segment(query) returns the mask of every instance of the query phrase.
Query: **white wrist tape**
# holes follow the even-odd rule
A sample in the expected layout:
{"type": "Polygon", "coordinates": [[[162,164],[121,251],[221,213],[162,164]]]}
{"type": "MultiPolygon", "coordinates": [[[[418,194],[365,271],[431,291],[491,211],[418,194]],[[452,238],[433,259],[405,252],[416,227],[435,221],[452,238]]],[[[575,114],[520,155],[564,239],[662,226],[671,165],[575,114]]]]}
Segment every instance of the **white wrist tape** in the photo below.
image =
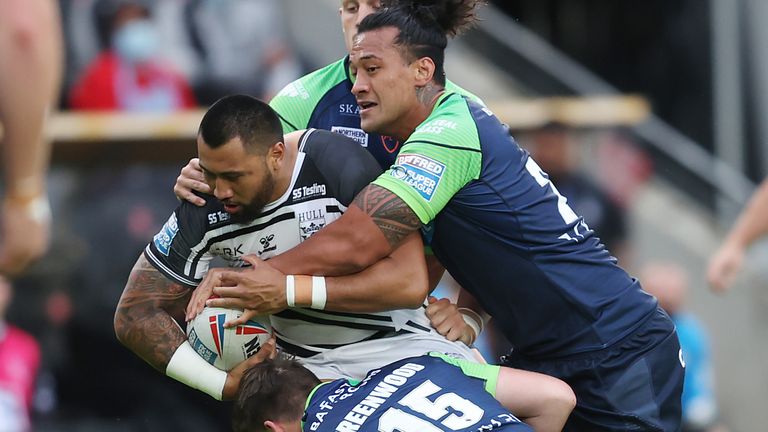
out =
{"type": "Polygon", "coordinates": [[[288,307],[295,308],[295,280],[294,275],[286,275],[286,299],[288,307]]]}
{"type": "Polygon", "coordinates": [[[51,218],[51,211],[48,196],[44,193],[31,198],[22,198],[6,197],[5,205],[10,205],[22,211],[31,219],[40,224],[46,224],[50,222],[51,218]]]}
{"type": "Polygon", "coordinates": [[[171,358],[166,369],[166,375],[189,386],[205,393],[218,400],[222,400],[222,395],[227,377],[227,373],[206,362],[202,357],[198,355],[189,343],[186,341],[180,345],[171,358]]]}
{"type": "Polygon", "coordinates": [[[327,299],[327,290],[325,277],[319,276],[312,276],[312,299],[311,308],[313,309],[324,310],[326,305],[327,299]]]}
{"type": "Polygon", "coordinates": [[[473,329],[475,333],[475,341],[478,337],[483,329],[483,322],[481,317],[474,311],[468,308],[459,308],[458,311],[460,312],[465,323],[473,329]]]}
{"type": "Polygon", "coordinates": [[[51,211],[49,201],[47,195],[41,195],[36,198],[25,205],[25,210],[29,217],[40,224],[48,223],[51,219],[51,211]]]}

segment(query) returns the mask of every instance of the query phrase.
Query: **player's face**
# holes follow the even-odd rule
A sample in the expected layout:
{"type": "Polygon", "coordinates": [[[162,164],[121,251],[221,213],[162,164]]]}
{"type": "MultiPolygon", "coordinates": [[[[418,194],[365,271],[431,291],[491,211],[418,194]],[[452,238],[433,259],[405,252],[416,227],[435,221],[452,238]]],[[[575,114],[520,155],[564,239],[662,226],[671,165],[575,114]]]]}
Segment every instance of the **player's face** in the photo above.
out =
{"type": "Polygon", "coordinates": [[[380,0],[343,0],[339,10],[345,41],[347,52],[351,51],[353,39],[357,31],[358,24],[366,17],[380,8],[380,0]]]}
{"type": "Polygon", "coordinates": [[[255,219],[260,213],[264,206],[273,199],[275,188],[275,178],[266,161],[267,156],[248,153],[238,136],[216,149],[209,147],[199,135],[197,141],[199,159],[206,181],[213,191],[213,195],[223,203],[225,211],[232,215],[234,219],[245,222],[255,219]]]}
{"type": "Polygon", "coordinates": [[[356,78],[352,90],[360,107],[361,127],[368,132],[374,132],[403,138],[408,136],[407,127],[411,122],[408,120],[419,107],[419,102],[416,96],[416,69],[413,63],[409,63],[394,42],[400,30],[392,27],[386,27],[357,35],[350,55],[351,69],[356,78]]]}

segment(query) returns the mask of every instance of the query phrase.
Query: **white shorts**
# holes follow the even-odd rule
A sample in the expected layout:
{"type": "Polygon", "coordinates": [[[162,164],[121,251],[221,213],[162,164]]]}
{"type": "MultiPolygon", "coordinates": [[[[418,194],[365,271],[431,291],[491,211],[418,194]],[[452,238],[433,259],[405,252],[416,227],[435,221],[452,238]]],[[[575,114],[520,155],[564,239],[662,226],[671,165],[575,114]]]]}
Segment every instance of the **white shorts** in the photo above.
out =
{"type": "Polygon", "coordinates": [[[332,380],[342,378],[363,379],[370,370],[376,369],[404,358],[423,355],[433,351],[475,362],[481,361],[478,353],[460,342],[450,342],[442,336],[434,333],[426,334],[408,333],[402,335],[356,343],[326,351],[308,358],[295,358],[315,374],[320,380],[332,380]]]}

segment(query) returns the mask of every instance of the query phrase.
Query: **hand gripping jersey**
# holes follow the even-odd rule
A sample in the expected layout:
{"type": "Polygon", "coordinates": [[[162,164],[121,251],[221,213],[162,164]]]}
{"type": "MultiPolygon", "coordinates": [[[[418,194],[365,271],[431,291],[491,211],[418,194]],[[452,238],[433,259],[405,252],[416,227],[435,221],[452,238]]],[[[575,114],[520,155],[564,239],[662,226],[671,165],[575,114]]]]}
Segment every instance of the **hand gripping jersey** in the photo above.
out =
{"type": "MultiPolygon", "coordinates": [[[[309,130],[302,136],[290,186],[278,200],[268,204],[258,218],[248,223],[235,223],[224,210],[222,204],[212,196],[206,196],[206,206],[198,207],[187,202],[181,203],[164,226],[145,249],[145,257],[165,276],[185,286],[194,287],[201,281],[215,257],[221,258],[229,266],[236,267],[243,266],[242,255],[252,254],[267,259],[294,247],[326,225],[339,218],[357,193],[381,172],[374,159],[354,142],[340,135],[318,130],[309,130]]],[[[391,336],[398,333],[433,333],[423,309],[359,314],[292,308],[272,316],[271,321],[281,347],[291,353],[305,358],[336,347],[362,341],[391,336]]]]}
{"type": "Polygon", "coordinates": [[[528,153],[517,145],[504,125],[486,108],[456,93],[444,93],[437,102],[431,114],[406,141],[391,169],[373,182],[393,192],[406,202],[425,225],[433,221],[432,249],[451,275],[477,298],[519,353],[534,357],[551,357],[604,348],[631,332],[656,310],[656,300],[641,290],[638,283],[619,267],[582,218],[577,215],[528,153]]]}
{"type": "Polygon", "coordinates": [[[307,399],[302,431],[369,432],[385,432],[500,431],[533,431],[530,427],[521,422],[494,398],[499,371],[499,366],[474,363],[434,354],[408,358],[371,371],[362,381],[338,380],[322,384],[315,388],[307,399]]]}
{"type": "MultiPolygon", "coordinates": [[[[349,61],[346,57],[323,68],[309,74],[287,85],[271,100],[270,105],[280,116],[284,133],[302,129],[315,128],[337,132],[352,138],[369,151],[384,169],[390,168],[402,144],[397,139],[363,131],[360,125],[359,107],[352,92],[353,80],[349,72],[349,61]]],[[[458,92],[479,101],[477,97],[448,81],[445,87],[450,91],[458,92]]]]}

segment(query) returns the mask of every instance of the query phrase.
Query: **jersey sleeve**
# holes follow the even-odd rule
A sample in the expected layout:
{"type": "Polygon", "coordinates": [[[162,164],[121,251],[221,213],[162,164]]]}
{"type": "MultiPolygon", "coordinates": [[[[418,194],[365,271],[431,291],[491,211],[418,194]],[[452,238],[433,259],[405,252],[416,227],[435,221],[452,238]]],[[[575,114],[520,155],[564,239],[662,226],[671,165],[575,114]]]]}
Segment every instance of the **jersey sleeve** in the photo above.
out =
{"type": "Polygon", "coordinates": [[[300,140],[300,150],[308,155],[326,179],[335,197],[343,204],[348,206],[359,192],[376,178],[381,172],[381,168],[375,158],[356,141],[341,134],[317,129],[309,129],[300,140]]]}
{"type": "MultiPolygon", "coordinates": [[[[199,284],[208,268],[213,257],[205,247],[203,241],[208,225],[208,207],[197,207],[189,202],[183,201],[145,249],[144,254],[148,261],[159,271],[170,279],[187,287],[194,288],[199,284]]],[[[208,201],[214,200],[211,196],[208,201]]]]}
{"type": "Polygon", "coordinates": [[[387,189],[403,200],[425,224],[431,222],[458,191],[470,182],[479,178],[482,160],[476,126],[472,121],[462,121],[455,115],[450,114],[445,116],[431,117],[419,126],[402,148],[393,166],[375,180],[374,184],[387,189]]]}
{"type": "Polygon", "coordinates": [[[345,58],[302,77],[288,84],[268,103],[277,113],[282,122],[283,134],[307,128],[313,113],[318,103],[330,88],[346,78],[346,58],[345,58]]]}
{"type": "Polygon", "coordinates": [[[277,112],[281,122],[284,134],[305,128],[307,125],[314,106],[303,97],[307,95],[302,82],[301,78],[285,86],[277,95],[276,94],[268,104],[277,112]]]}
{"type": "Polygon", "coordinates": [[[490,394],[495,397],[500,370],[500,366],[487,364],[477,363],[448,356],[444,354],[431,351],[430,355],[441,359],[445,362],[460,368],[464,374],[470,377],[481,379],[485,382],[485,390],[490,394]]]}

